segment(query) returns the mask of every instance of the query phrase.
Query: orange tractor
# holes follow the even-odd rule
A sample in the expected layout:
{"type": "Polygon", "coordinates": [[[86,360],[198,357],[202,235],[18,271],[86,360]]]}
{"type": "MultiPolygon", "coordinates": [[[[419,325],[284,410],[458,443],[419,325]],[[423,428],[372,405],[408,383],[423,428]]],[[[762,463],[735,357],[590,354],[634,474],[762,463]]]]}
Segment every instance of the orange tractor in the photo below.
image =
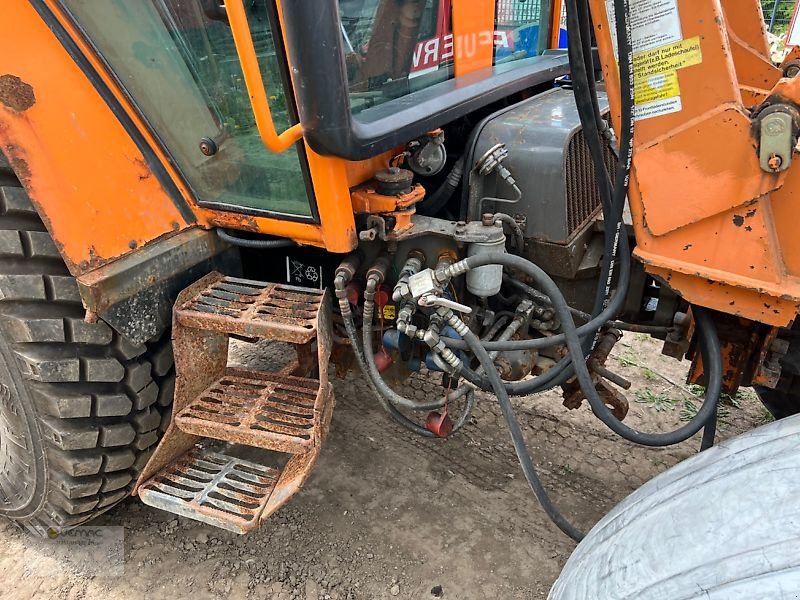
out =
{"type": "MultiPolygon", "coordinates": [[[[320,453],[335,405],[331,375],[356,362],[389,420],[427,438],[454,436],[467,422],[479,389],[494,393],[502,409],[525,477],[555,525],[577,540],[583,536],[552,506],[525,445],[509,398],[561,386],[570,409],[587,401],[598,418],[624,439],[652,447],[679,443],[703,431],[703,448],[713,447],[718,396],[752,384],[776,418],[800,412],[800,345],[792,326],[800,306],[799,168],[793,164],[800,125],[800,84],[771,62],[760,6],[756,0],[566,0],[451,0],[16,0],[6,3],[0,49],[0,485],[0,514],[31,528],[68,528],[88,521],[133,493],[148,505],[244,534],[256,527],[301,489],[320,453]],[[642,433],[626,425],[625,381],[605,364],[624,330],[664,339],[664,353],[693,361],[689,379],[706,387],[704,406],[686,426],[669,434],[642,433]],[[230,343],[261,343],[271,370],[258,371],[228,364],[230,343]],[[440,398],[408,398],[401,382],[419,371],[442,382],[440,398]],[[569,47],[558,49],[564,23],[569,47]]],[[[609,559],[585,568],[609,527],[601,523],[574,556],[552,597],[618,597],[593,585],[629,572],[609,559]]],[[[693,464],[701,474],[748,454],[740,448],[704,451],[693,464]]],[[[777,498],[765,498],[771,523],[799,525],[777,498]]],[[[786,418],[763,435],[792,440],[800,427],[786,418]]],[[[644,526],[631,518],[611,536],[619,547],[644,526]]],[[[795,473],[781,478],[782,499],[799,489],[795,473]]],[[[690,597],[671,592],[647,593],[628,588],[629,597],[690,597]]],[[[620,517],[644,510],[652,491],[620,517]]],[[[797,457],[796,442],[774,450],[797,457]]]]}

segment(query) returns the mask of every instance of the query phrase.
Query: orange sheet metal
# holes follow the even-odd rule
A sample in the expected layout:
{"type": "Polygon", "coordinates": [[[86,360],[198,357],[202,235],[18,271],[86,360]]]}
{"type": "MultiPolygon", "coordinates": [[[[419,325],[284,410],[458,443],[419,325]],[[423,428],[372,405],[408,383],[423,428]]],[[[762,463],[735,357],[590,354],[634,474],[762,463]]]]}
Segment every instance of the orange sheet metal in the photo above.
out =
{"type": "Polygon", "coordinates": [[[782,71],[772,61],[761,6],[758,2],[735,0],[722,0],[721,4],[725,15],[729,41],[731,45],[732,55],[745,106],[752,106],[761,102],[782,76],[782,71]]]}
{"type": "Polygon", "coordinates": [[[494,0],[452,0],[452,17],[453,37],[456,77],[460,77],[481,69],[491,67],[493,63],[494,51],[494,37],[496,4],[494,0]]]}
{"type": "MultiPolygon", "coordinates": [[[[325,247],[333,252],[347,252],[358,244],[348,188],[368,178],[368,172],[371,167],[388,162],[387,155],[366,165],[350,166],[346,161],[319,156],[306,147],[310,169],[316,193],[320,223],[304,223],[275,218],[259,217],[200,208],[191,193],[183,184],[182,179],[116,83],[90,48],[59,11],[55,0],[45,0],[145,139],[179,190],[184,200],[196,216],[196,221],[203,226],[223,226],[294,239],[298,243],[325,247]]],[[[115,248],[121,246],[119,252],[131,250],[133,240],[123,239],[115,218],[105,218],[105,212],[112,210],[107,199],[120,197],[114,188],[98,195],[98,202],[102,202],[104,211],[92,213],[74,228],[81,233],[67,239],[61,250],[72,265],[74,255],[81,260],[75,261],[76,269],[87,252],[93,260],[92,264],[102,264],[105,259],[94,239],[85,232],[99,228],[104,229],[115,248]]],[[[105,155],[116,152],[122,156],[136,156],[113,138],[95,140],[94,145],[81,154],[82,173],[81,186],[89,186],[97,180],[95,166],[101,164],[93,156],[100,148],[105,155]]],[[[164,202],[158,195],[140,193],[137,198],[146,205],[138,214],[149,222],[154,222],[164,202]]],[[[16,31],[34,31],[45,28],[33,10],[26,10],[9,11],[8,23],[17,12],[25,12],[16,31]],[[29,27],[28,20],[34,21],[29,27]]],[[[88,112],[78,122],[77,113],[72,116],[75,123],[91,122],[98,113],[109,112],[105,104],[98,100],[83,101],[88,112]]],[[[92,88],[86,81],[69,83],[48,77],[44,81],[52,80],[53,89],[92,88]]],[[[37,37],[26,33],[26,37],[36,50],[24,54],[32,60],[42,51],[36,43],[37,37]]],[[[48,215],[64,204],[46,201],[48,206],[41,206],[47,220],[54,220],[48,215]]],[[[4,40],[10,49],[4,56],[14,56],[22,45],[15,46],[7,36],[4,40]]],[[[49,185],[56,187],[61,185],[58,174],[48,174],[49,185]]],[[[65,70],[78,71],[69,57],[64,55],[65,70]]],[[[185,227],[184,223],[170,220],[171,231],[185,227]]],[[[120,128],[117,122],[105,125],[105,132],[120,128]]],[[[53,72],[59,71],[58,62],[50,62],[53,72]]],[[[135,227],[138,219],[127,219],[131,227],[135,227]]],[[[140,167],[137,176],[146,177],[140,167]]],[[[57,221],[67,217],[56,213],[57,221]]],[[[34,64],[31,69],[35,72],[39,65],[34,64]]],[[[155,185],[154,178],[150,177],[150,185],[155,185]]],[[[70,106],[62,101],[61,107],[70,106]]],[[[58,145],[55,140],[48,145],[58,145]]]]}
{"type": "MultiPolygon", "coordinates": [[[[659,73],[639,62],[638,85],[643,85],[643,76],[673,83],[661,104],[642,105],[636,124],[634,167],[629,200],[637,242],[636,255],[650,272],[658,276],[693,303],[773,325],[787,325],[796,317],[800,303],[800,248],[794,225],[800,218],[800,188],[793,187],[800,165],[796,162],[788,174],[765,173],[759,168],[756,141],[750,116],[743,103],[738,74],[725,19],[716,0],[676,0],[680,37],[657,50],[665,60],[659,73]]],[[[619,127],[620,96],[619,73],[611,41],[605,0],[590,0],[615,124],[619,127]]],[[[800,98],[800,80],[782,80],[781,96],[800,98]]],[[[753,31],[743,33],[752,40],[753,31]]]]}
{"type": "Polygon", "coordinates": [[[559,48],[561,32],[561,24],[564,6],[563,5],[563,0],[550,0],[551,4],[550,42],[550,48],[559,48]]]}
{"type": "Polygon", "coordinates": [[[30,4],[26,2],[13,2],[3,7],[4,33],[0,38],[0,55],[4,58],[0,77],[0,144],[38,209],[72,273],[78,275],[127,253],[151,240],[187,228],[187,221],[153,174],[143,155],[94,87],[30,4]]]}

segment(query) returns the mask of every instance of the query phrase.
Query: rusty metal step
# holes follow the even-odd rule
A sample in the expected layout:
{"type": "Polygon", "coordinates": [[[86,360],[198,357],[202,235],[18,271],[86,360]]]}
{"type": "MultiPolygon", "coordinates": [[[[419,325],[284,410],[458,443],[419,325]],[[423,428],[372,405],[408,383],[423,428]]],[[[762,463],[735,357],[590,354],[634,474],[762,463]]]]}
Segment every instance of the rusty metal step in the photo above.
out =
{"type": "Polygon", "coordinates": [[[178,429],[190,434],[292,454],[299,454],[320,443],[323,428],[327,426],[332,408],[332,392],[329,384],[322,386],[318,380],[238,369],[229,367],[195,399],[177,413],[175,420],[178,429]]]}
{"type": "Polygon", "coordinates": [[[192,328],[244,336],[250,338],[268,339],[300,344],[309,342],[317,336],[318,315],[326,299],[325,291],[273,283],[269,283],[225,276],[219,273],[212,273],[203,279],[190,298],[175,306],[175,317],[180,324],[192,328]]]}
{"type": "Polygon", "coordinates": [[[237,533],[243,534],[257,527],[269,499],[276,487],[281,473],[276,469],[196,446],[154,476],[139,487],[138,494],[145,504],[237,533]]]}

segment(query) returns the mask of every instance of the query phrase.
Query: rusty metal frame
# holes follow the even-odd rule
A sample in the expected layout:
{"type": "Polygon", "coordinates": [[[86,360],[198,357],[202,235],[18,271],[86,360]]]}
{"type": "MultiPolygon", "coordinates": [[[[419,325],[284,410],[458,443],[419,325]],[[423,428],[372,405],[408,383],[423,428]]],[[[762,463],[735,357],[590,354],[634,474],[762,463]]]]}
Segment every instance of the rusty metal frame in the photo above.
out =
{"type": "MultiPolygon", "coordinates": [[[[176,471],[184,457],[208,436],[225,441],[249,444],[291,454],[257,518],[234,524],[231,529],[243,533],[257,526],[260,521],[282,506],[300,489],[312,470],[329,429],[334,401],[332,384],[328,377],[328,364],[332,348],[330,299],[327,292],[225,277],[218,273],[212,273],[185,289],[178,297],[173,316],[173,346],[177,376],[172,420],[164,436],[138,479],[135,490],[145,502],[153,502],[152,492],[164,474],[176,471]],[[230,403],[244,414],[259,410],[277,383],[314,392],[312,425],[308,439],[271,432],[256,433],[232,426],[226,419],[197,421],[188,409],[226,377],[234,377],[263,385],[264,391],[252,399],[252,405],[241,402],[230,403]],[[291,342],[298,345],[298,360],[280,374],[266,374],[227,368],[229,335],[291,342]],[[305,310],[293,315],[281,308],[264,316],[265,307],[288,288],[300,303],[303,292],[307,302],[316,306],[313,317],[305,310]],[[305,356],[311,349],[311,343],[316,347],[316,364],[305,356]]],[[[162,497],[159,506],[188,516],[203,513],[195,503],[190,511],[183,499],[166,506],[162,497]]],[[[226,521],[226,517],[215,513],[207,519],[226,521]]]]}

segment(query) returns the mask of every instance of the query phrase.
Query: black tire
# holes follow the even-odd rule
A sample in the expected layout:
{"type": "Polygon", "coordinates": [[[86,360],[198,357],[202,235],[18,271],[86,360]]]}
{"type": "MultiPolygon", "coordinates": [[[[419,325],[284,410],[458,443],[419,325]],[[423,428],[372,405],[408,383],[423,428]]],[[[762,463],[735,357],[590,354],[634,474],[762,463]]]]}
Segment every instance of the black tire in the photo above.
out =
{"type": "Polygon", "coordinates": [[[169,418],[174,382],[174,371],[168,334],[153,344],[133,345],[102,322],[86,324],[76,282],[70,275],[58,251],[23,189],[10,178],[10,172],[0,156],[0,351],[0,514],[24,526],[67,528],[89,521],[128,496],[139,472],[149,458],[169,418]]]}
{"type": "Polygon", "coordinates": [[[796,503],[800,493],[800,415],[758,428],[686,460],[644,485],[604,517],[578,546],[550,592],[549,600],[572,600],[594,598],[606,600],[711,600],[745,599],[796,600],[800,597],[800,520],[796,503]]]}
{"type": "Polygon", "coordinates": [[[775,419],[780,419],[800,413],[800,318],[791,329],[782,329],[779,335],[780,339],[788,342],[788,349],[785,355],[780,359],[781,369],[781,376],[776,387],[772,389],[756,386],[755,389],[764,405],[775,419]]]}

